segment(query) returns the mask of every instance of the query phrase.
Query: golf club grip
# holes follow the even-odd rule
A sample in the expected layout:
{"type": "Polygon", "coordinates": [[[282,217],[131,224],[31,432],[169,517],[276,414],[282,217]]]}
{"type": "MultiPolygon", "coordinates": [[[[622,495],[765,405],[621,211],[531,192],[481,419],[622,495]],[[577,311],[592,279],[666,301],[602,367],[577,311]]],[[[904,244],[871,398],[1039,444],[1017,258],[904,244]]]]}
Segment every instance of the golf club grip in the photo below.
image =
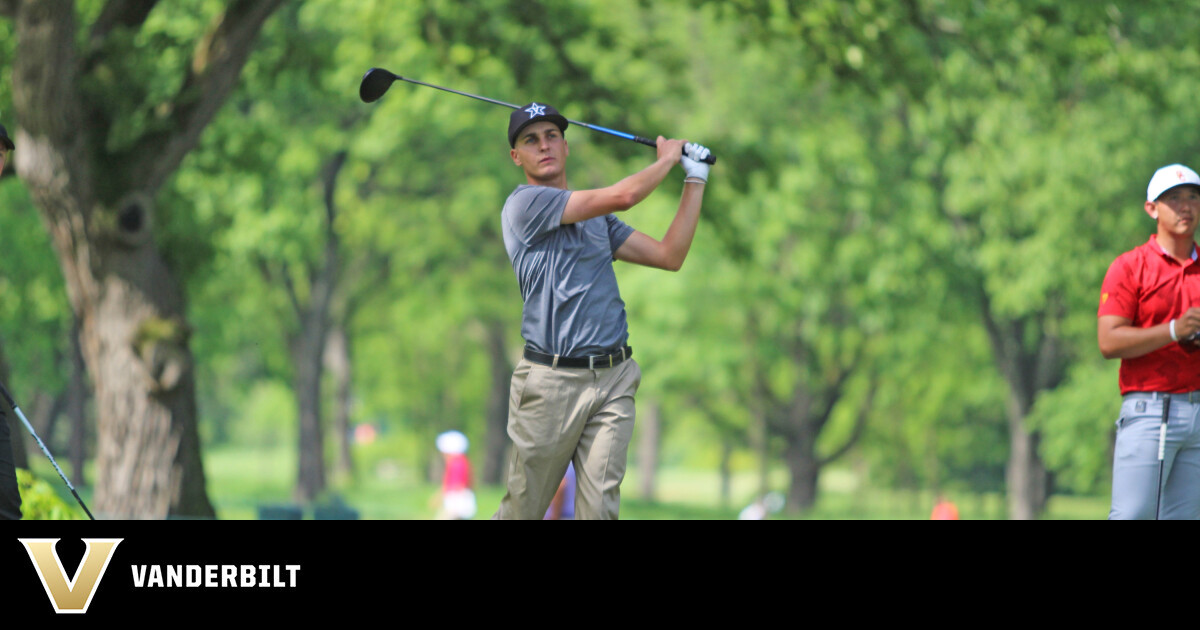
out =
{"type": "Polygon", "coordinates": [[[1165,455],[1165,443],[1167,435],[1167,428],[1170,416],[1171,394],[1166,394],[1163,398],[1163,407],[1162,420],[1160,428],[1158,451],[1158,460],[1160,464],[1164,461],[1165,455]]]}
{"type": "MultiPolygon", "coordinates": [[[[638,136],[632,136],[632,139],[636,142],[653,147],[657,147],[657,141],[638,136]]],[[[710,165],[715,164],[716,158],[711,153],[702,161],[710,165]]]]}
{"type": "Polygon", "coordinates": [[[1160,426],[1159,444],[1158,451],[1158,461],[1163,462],[1165,458],[1165,447],[1167,432],[1167,423],[1165,420],[1160,426]]]}

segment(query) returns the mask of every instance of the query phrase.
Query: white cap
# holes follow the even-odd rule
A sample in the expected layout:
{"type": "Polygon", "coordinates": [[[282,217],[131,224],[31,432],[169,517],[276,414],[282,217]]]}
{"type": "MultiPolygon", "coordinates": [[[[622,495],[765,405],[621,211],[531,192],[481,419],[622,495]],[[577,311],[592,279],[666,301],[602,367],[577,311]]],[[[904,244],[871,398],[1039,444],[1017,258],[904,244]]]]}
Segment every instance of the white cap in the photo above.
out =
{"type": "Polygon", "coordinates": [[[436,437],[436,444],[439,451],[446,454],[460,454],[465,453],[468,447],[468,439],[464,434],[455,430],[442,433],[436,437]]]}
{"type": "Polygon", "coordinates": [[[1150,181],[1147,191],[1147,201],[1155,201],[1164,193],[1170,189],[1182,185],[1190,184],[1200,187],[1200,178],[1194,170],[1181,164],[1174,164],[1158,169],[1150,181]]]}

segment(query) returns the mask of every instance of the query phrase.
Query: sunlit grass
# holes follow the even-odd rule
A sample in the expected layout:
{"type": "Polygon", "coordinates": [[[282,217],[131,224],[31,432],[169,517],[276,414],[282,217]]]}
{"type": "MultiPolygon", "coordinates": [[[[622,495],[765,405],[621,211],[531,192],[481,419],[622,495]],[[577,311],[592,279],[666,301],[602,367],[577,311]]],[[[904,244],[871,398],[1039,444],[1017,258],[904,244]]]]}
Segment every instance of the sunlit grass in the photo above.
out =
{"type": "MultiPolygon", "coordinates": [[[[622,487],[622,520],[713,520],[736,519],[740,511],[758,496],[759,476],[755,471],[738,471],[730,477],[727,496],[723,498],[720,474],[713,470],[674,468],[658,471],[653,499],[645,497],[641,489],[643,478],[638,468],[631,468],[622,487]]],[[[258,520],[260,507],[292,505],[296,474],[295,448],[280,446],[271,448],[215,447],[204,451],[208,493],[221,520],[258,520]]],[[[333,478],[329,495],[317,503],[327,504],[335,495],[365,520],[426,520],[436,518],[438,487],[410,468],[385,459],[351,480],[333,478]]],[[[775,519],[846,520],[928,520],[935,497],[931,491],[906,491],[872,488],[849,471],[834,468],[821,476],[821,490],[816,508],[804,515],[784,512],[772,515],[775,519]]],[[[1053,496],[1043,519],[1058,520],[1102,520],[1108,515],[1108,497],[1053,496]]],[[[1006,518],[1006,498],[1000,493],[951,493],[947,495],[957,503],[962,520],[989,520],[1006,518]]],[[[46,459],[30,458],[33,473],[53,488],[70,510],[78,510],[78,505],[46,459]]],[[[502,486],[477,486],[478,520],[489,519],[505,493],[502,486]]],[[[768,488],[772,491],[786,493],[788,472],[781,467],[768,473],[768,488]]],[[[91,486],[75,483],[81,496],[91,507],[93,492],[91,486]]],[[[313,519],[312,506],[304,508],[304,518],[313,519]]],[[[94,472],[89,466],[87,479],[93,479],[94,472]]]]}
{"type": "MultiPolygon", "coordinates": [[[[657,474],[654,501],[642,495],[640,471],[631,467],[623,485],[622,520],[648,520],[737,519],[738,513],[758,495],[758,472],[738,471],[730,479],[728,497],[722,498],[720,474],[711,470],[665,469],[657,474]]],[[[256,519],[259,506],[291,503],[296,474],[294,449],[279,447],[275,449],[210,448],[205,455],[209,494],[221,519],[256,519]]],[[[408,467],[385,461],[352,481],[334,481],[332,492],[360,513],[362,520],[422,520],[435,518],[438,487],[408,467]]],[[[930,491],[902,491],[871,488],[847,470],[832,469],[823,474],[817,507],[805,515],[778,513],[773,518],[796,519],[886,520],[928,520],[935,498],[930,491]]],[[[1045,519],[1104,519],[1108,509],[1107,497],[1054,496],[1051,500],[1045,519]]],[[[962,520],[1004,519],[1006,515],[1005,497],[1000,494],[948,494],[957,503],[962,520]]],[[[478,519],[489,519],[505,493],[502,486],[477,486],[478,519]]],[[[785,468],[770,470],[767,483],[771,491],[786,492],[788,477],[785,468]]],[[[310,508],[304,518],[313,518],[310,508]]]]}

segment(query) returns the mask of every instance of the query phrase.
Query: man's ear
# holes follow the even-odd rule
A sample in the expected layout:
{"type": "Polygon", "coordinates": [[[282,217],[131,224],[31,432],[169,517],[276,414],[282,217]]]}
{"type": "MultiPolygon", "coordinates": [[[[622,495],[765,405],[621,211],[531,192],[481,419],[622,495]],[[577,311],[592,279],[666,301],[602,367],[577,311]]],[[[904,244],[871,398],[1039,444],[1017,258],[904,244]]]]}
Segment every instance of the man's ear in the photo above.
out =
{"type": "Polygon", "coordinates": [[[521,167],[518,151],[514,148],[510,150],[510,156],[514,164],[521,167]]]}
{"type": "Polygon", "coordinates": [[[1148,215],[1157,221],[1158,215],[1156,207],[1156,203],[1151,201],[1146,201],[1144,207],[1144,208],[1148,215]]]}

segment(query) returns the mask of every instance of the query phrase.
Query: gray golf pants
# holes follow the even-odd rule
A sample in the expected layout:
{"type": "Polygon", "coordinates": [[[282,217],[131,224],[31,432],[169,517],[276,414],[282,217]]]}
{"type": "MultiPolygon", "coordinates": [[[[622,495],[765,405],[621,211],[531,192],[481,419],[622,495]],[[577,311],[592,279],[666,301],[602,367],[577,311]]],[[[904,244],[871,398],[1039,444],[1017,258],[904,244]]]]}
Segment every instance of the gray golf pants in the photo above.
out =
{"type": "Polygon", "coordinates": [[[576,499],[576,519],[616,520],[619,514],[620,492],[635,420],[634,398],[641,381],[641,369],[632,358],[610,368],[551,368],[522,359],[515,368],[511,382],[508,433],[513,443],[507,482],[507,492],[492,519],[541,520],[550,504],[570,462],[574,462],[577,480],[576,499]]]}
{"type": "MultiPolygon", "coordinates": [[[[1156,393],[1130,393],[1124,397],[1117,425],[1114,459],[1110,520],[1151,520],[1155,518],[1159,473],[1158,449],[1163,407],[1163,395],[1156,393]]],[[[1171,395],[1162,474],[1163,480],[1160,519],[1200,519],[1200,392],[1171,395]]]]}

